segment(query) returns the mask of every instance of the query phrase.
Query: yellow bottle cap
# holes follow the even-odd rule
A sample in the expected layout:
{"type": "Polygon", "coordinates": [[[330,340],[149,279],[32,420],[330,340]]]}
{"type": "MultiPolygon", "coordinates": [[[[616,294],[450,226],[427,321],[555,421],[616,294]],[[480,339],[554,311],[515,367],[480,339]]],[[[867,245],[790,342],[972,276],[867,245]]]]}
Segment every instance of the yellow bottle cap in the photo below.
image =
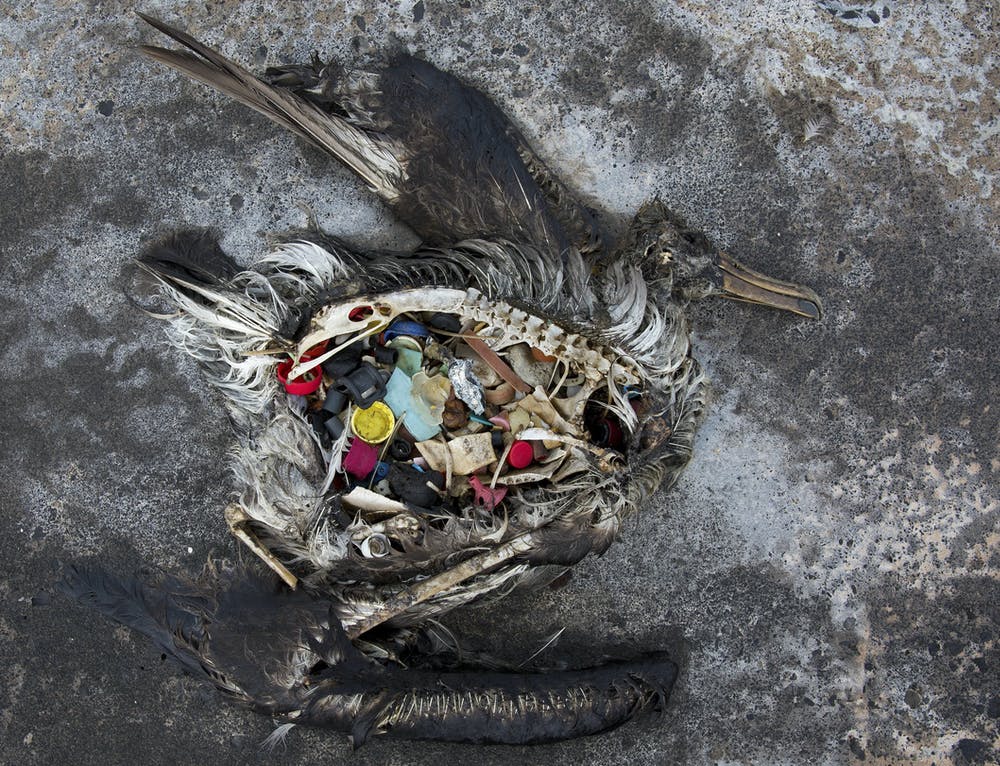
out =
{"type": "Polygon", "coordinates": [[[383,402],[377,401],[369,407],[364,409],[357,409],[352,413],[351,424],[354,433],[367,443],[378,444],[386,440],[392,432],[395,425],[395,418],[391,409],[383,402]]]}

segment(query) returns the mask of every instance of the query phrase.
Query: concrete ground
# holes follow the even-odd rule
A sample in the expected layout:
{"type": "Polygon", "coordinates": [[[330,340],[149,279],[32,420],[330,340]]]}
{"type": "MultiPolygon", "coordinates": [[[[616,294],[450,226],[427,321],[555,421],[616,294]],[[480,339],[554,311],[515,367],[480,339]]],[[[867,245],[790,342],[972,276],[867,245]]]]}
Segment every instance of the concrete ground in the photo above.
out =
{"type": "Polygon", "coordinates": [[[121,572],[148,563],[195,572],[210,552],[233,553],[220,513],[231,487],[224,455],[232,440],[221,408],[189,364],[164,345],[160,327],[129,304],[124,268],[144,240],[179,223],[218,226],[229,251],[245,262],[262,252],[261,233],[302,223],[299,200],[309,204],[328,228],[367,243],[401,245],[412,240],[347,172],[245,109],[139,59],[133,47],[156,38],[123,3],[42,2],[7,5],[0,20],[0,293],[2,300],[0,499],[0,760],[4,763],[488,763],[996,763],[1000,757],[1000,539],[997,483],[998,213],[998,12],[992,3],[877,3],[879,24],[835,18],[812,2],[728,2],[388,3],[152,2],[143,8],[187,28],[236,59],[259,66],[321,54],[352,61],[401,45],[484,88],[515,118],[552,166],[615,226],[655,193],[746,263],[815,287],[827,311],[818,324],[736,304],[699,305],[694,312],[696,351],[711,373],[714,395],[694,461],[675,492],[659,495],[604,557],[580,563],[568,587],[450,616],[446,623],[469,643],[525,657],[559,627],[567,630],[548,656],[594,658],[604,647],[670,647],[683,665],[669,709],[599,737],[530,749],[374,741],[354,755],[341,734],[296,729],[273,755],[259,749],[273,725],[184,676],[142,640],[52,593],[63,563],[95,556],[121,572]]]}

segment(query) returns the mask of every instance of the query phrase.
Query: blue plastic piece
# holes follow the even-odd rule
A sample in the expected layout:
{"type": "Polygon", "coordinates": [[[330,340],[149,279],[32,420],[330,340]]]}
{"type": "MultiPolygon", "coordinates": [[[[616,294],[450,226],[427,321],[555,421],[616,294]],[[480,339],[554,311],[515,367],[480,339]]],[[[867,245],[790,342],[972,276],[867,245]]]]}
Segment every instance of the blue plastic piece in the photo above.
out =
{"type": "Polygon", "coordinates": [[[390,463],[383,461],[379,461],[376,466],[373,472],[373,482],[377,482],[387,477],[390,469],[390,463]]]}
{"type": "Polygon", "coordinates": [[[626,385],[621,388],[623,392],[629,400],[640,398],[642,395],[642,391],[636,386],[630,385],[626,385]]]}
{"type": "Polygon", "coordinates": [[[417,441],[423,441],[433,438],[440,430],[439,425],[425,422],[417,413],[417,409],[412,397],[412,380],[397,367],[393,372],[386,386],[384,401],[390,408],[397,419],[403,419],[403,424],[417,441]]]}
{"type": "Polygon", "coordinates": [[[403,319],[399,319],[395,321],[384,331],[383,338],[386,343],[396,337],[402,335],[423,338],[431,337],[432,333],[423,325],[415,321],[403,319]]]}

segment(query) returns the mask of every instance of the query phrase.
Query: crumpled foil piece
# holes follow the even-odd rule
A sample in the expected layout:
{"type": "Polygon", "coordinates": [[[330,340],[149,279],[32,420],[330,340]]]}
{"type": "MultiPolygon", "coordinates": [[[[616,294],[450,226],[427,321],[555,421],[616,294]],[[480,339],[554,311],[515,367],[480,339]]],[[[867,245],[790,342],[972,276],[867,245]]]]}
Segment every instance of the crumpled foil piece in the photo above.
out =
{"type": "Polygon", "coordinates": [[[475,375],[472,370],[473,360],[456,359],[450,362],[448,370],[448,376],[455,391],[456,396],[467,405],[474,414],[482,415],[485,410],[482,385],[475,375]]]}

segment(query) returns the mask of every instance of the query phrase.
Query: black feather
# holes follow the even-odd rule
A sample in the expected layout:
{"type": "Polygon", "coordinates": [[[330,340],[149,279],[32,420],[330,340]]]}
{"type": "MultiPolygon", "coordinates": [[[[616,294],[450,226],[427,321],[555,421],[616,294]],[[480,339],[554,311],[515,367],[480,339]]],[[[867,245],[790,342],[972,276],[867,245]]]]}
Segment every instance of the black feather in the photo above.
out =
{"type": "Polygon", "coordinates": [[[62,592],[112,619],[137,631],[150,638],[159,649],[181,664],[189,672],[196,673],[202,668],[194,655],[185,650],[187,646],[199,644],[202,635],[195,605],[203,597],[187,588],[173,578],[162,574],[121,578],[98,566],[80,564],[69,566],[59,587],[62,592]]]}
{"type": "Polygon", "coordinates": [[[467,670],[450,672],[407,670],[395,664],[384,665],[364,657],[351,643],[335,617],[332,604],[285,588],[274,578],[249,567],[210,566],[198,581],[185,581],[157,571],[122,579],[97,566],[76,565],[67,569],[61,591],[151,638],[158,647],[186,669],[247,704],[279,718],[303,724],[327,726],[349,734],[358,748],[372,735],[465,742],[527,744],[592,734],[618,726],[644,710],[665,704],[677,673],[677,666],[661,653],[587,669],[540,673],[467,670]]]}
{"type": "Polygon", "coordinates": [[[189,228],[175,231],[147,246],[138,259],[139,263],[156,275],[180,281],[213,285],[229,279],[240,271],[240,267],[221,247],[218,233],[211,229],[189,228]]]}

